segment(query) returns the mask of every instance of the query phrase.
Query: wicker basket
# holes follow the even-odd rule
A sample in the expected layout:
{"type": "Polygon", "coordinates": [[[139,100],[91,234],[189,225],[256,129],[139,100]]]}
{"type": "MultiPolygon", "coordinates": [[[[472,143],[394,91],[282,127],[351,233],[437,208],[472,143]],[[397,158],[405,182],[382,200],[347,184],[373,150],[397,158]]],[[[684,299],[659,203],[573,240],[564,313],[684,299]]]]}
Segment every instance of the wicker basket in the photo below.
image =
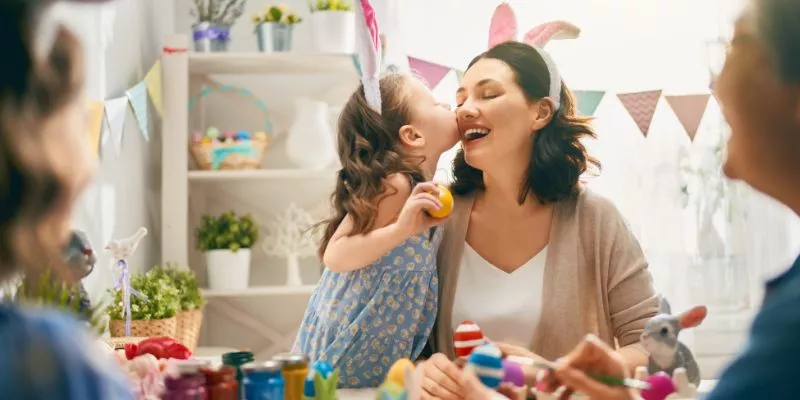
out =
{"type": "Polygon", "coordinates": [[[198,345],[200,330],[202,324],[204,311],[201,308],[196,310],[192,310],[179,312],[176,316],[177,320],[177,324],[176,339],[189,349],[194,352],[198,345]]]}
{"type": "Polygon", "coordinates": [[[234,95],[251,100],[265,118],[263,132],[247,134],[243,137],[238,136],[228,137],[221,135],[215,138],[209,137],[193,137],[189,149],[192,156],[198,168],[202,170],[234,170],[259,169],[271,142],[272,125],[268,115],[265,103],[250,92],[245,89],[209,82],[202,86],[201,90],[190,99],[189,104],[190,111],[203,97],[213,94],[234,95]]]}
{"type": "MultiPolygon", "coordinates": [[[[131,323],[130,337],[144,337],[167,336],[175,338],[177,329],[177,317],[154,320],[132,320],[131,323]]],[[[109,329],[111,337],[125,337],[125,320],[115,320],[113,319],[109,321],[109,329]]]]}

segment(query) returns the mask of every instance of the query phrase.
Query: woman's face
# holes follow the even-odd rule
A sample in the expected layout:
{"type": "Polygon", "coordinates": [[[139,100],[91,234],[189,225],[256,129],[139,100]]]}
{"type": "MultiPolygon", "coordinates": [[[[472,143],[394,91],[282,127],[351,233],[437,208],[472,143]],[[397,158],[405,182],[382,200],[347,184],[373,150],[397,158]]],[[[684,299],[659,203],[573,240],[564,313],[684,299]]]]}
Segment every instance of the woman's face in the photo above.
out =
{"type": "Polygon", "coordinates": [[[724,168],[725,174],[731,178],[742,179],[757,189],[773,196],[783,190],[783,177],[797,173],[797,152],[800,147],[800,108],[798,90],[782,83],[767,48],[758,38],[752,14],[746,12],[737,23],[726,62],[715,86],[716,95],[722,107],[723,113],[731,128],[731,136],[727,146],[728,153],[724,168]]]}
{"type": "Polygon", "coordinates": [[[529,102],[521,88],[517,84],[513,70],[504,61],[484,57],[471,66],[465,73],[462,83],[456,94],[457,110],[456,115],[466,162],[474,168],[485,171],[493,165],[528,164],[532,148],[533,132],[541,128],[538,117],[539,102],[529,102]]]}
{"type": "Polygon", "coordinates": [[[43,131],[44,139],[44,150],[52,166],[52,170],[63,187],[63,193],[50,212],[45,218],[39,233],[44,244],[50,248],[61,248],[69,237],[75,204],[79,196],[91,180],[97,163],[96,153],[91,147],[88,133],[87,114],[85,103],[82,97],[79,97],[52,116],[45,126],[43,131]]]}

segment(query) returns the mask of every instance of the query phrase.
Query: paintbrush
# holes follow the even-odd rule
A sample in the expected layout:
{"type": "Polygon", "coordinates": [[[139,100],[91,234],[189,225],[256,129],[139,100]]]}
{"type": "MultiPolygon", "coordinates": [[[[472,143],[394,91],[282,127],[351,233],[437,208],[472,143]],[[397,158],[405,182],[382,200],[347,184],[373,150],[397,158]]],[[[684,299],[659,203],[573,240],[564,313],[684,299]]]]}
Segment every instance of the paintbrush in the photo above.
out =
{"type": "MultiPolygon", "coordinates": [[[[590,373],[586,374],[593,379],[610,386],[622,386],[639,390],[650,390],[651,386],[648,382],[630,378],[622,378],[590,373]]],[[[522,365],[532,366],[537,368],[553,370],[558,369],[555,363],[549,361],[520,356],[509,355],[505,358],[509,361],[515,362],[522,365]]]]}

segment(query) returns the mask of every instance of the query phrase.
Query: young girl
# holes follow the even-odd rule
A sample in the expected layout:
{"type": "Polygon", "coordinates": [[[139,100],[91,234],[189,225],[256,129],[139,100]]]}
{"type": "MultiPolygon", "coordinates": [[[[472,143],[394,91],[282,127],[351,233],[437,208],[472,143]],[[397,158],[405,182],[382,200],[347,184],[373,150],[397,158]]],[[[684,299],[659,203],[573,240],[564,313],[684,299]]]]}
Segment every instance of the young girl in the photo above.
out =
{"type": "Polygon", "coordinates": [[[449,108],[438,103],[424,84],[411,76],[395,74],[380,79],[381,114],[368,106],[363,86],[353,94],[343,109],[338,125],[338,148],[342,166],[332,198],[335,214],[327,221],[319,252],[326,268],[310,300],[295,347],[314,361],[323,360],[340,369],[340,387],[376,387],[383,381],[390,366],[400,358],[416,359],[426,344],[436,316],[438,287],[436,265],[436,252],[442,236],[441,228],[433,228],[443,221],[427,216],[426,209],[438,210],[437,187],[430,182],[440,155],[457,143],[458,135],[454,115],[449,108]]]}

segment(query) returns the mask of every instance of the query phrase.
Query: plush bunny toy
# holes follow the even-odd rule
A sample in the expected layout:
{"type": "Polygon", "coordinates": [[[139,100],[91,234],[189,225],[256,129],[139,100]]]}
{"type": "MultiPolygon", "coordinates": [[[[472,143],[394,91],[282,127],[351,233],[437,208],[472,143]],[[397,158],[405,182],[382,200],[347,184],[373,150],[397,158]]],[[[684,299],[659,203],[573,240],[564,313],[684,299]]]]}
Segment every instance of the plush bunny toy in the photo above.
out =
{"type": "Polygon", "coordinates": [[[678,340],[678,335],[682,329],[691,328],[700,325],[707,315],[707,310],[705,306],[696,306],[677,316],[671,315],[669,303],[662,297],[661,302],[661,313],[652,318],[647,324],[641,336],[641,343],[649,354],[648,372],[652,375],[657,372],[662,371],[672,376],[676,368],[685,368],[689,380],[693,385],[698,385],[701,379],[699,367],[690,349],[678,340]]]}

